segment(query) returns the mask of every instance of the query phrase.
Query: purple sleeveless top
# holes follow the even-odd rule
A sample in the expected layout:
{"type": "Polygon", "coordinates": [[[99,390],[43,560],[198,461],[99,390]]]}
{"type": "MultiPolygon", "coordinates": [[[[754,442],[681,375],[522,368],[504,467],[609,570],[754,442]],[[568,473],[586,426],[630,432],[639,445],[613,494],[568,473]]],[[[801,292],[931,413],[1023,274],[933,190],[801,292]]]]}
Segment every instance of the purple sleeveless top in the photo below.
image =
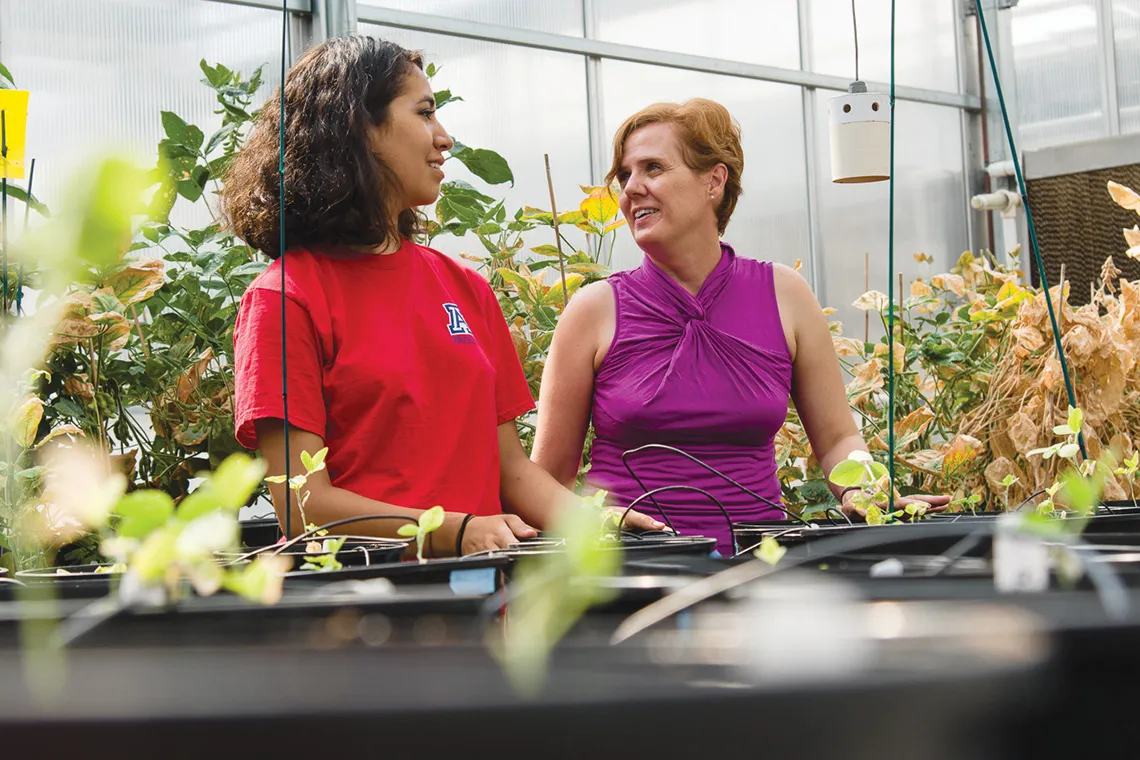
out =
{"type": "MultiPolygon", "coordinates": [[[[695,463],[669,451],[652,449],[627,457],[644,490],[623,466],[622,452],[650,443],[667,444],[691,454],[767,499],[780,504],[780,490],[775,468],[773,440],[786,418],[791,384],[791,361],[778,310],[771,263],[738,258],[731,247],[722,243],[722,258],[695,297],[646,257],[639,268],[610,276],[616,307],[615,337],[596,376],[592,415],[595,432],[588,480],[592,486],[609,490],[611,502],[624,507],[646,490],[672,484],[700,487],[720,500],[733,521],[783,518],[783,513],[756,500],[695,463]]],[[[662,492],[654,497],[680,533],[716,537],[721,554],[731,555],[732,541],[729,525],[718,507],[700,492],[679,490],[662,492]]],[[[650,514],[658,512],[647,498],[636,508],[650,514]]]]}

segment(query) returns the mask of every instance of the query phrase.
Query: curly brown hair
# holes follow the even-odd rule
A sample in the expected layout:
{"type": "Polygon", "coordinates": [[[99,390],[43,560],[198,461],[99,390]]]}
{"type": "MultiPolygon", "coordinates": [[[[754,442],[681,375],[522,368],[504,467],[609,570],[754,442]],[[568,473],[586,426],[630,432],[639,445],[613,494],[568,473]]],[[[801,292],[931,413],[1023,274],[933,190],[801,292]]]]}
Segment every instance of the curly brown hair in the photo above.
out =
{"type": "Polygon", "coordinates": [[[744,165],[740,128],[729,112],[722,104],[703,98],[695,98],[682,103],[656,103],[645,108],[626,119],[615,135],[613,146],[613,162],[605,181],[609,185],[621,170],[626,140],[637,129],[655,123],[674,123],[679,129],[682,156],[687,166],[695,172],[702,173],[709,171],[719,163],[724,163],[729,173],[724,188],[724,196],[717,209],[718,232],[723,235],[743,190],[741,181],[744,165]]]}
{"type": "MultiPolygon", "coordinates": [[[[351,36],[332,39],[306,52],[287,74],[284,89],[286,112],[285,147],[286,186],[285,199],[286,248],[298,245],[379,245],[420,234],[423,219],[415,209],[392,209],[392,199],[400,197],[398,179],[372,150],[371,136],[373,129],[386,123],[390,103],[400,95],[411,66],[423,69],[423,54],[380,39],[364,36],[351,36]]],[[[250,246],[275,259],[281,256],[279,222],[279,178],[280,88],[266,102],[247,141],[225,174],[221,200],[222,212],[233,232],[250,246]]]]}

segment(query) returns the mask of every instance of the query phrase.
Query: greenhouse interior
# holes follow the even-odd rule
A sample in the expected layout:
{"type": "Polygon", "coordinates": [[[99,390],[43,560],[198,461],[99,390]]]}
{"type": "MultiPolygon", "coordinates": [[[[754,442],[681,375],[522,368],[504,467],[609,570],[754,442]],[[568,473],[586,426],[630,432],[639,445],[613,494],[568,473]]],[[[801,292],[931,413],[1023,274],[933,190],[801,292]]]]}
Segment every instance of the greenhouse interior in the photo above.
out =
{"type": "Polygon", "coordinates": [[[1123,756],[1136,746],[1132,709],[1140,656],[1140,0],[30,0],[0,0],[0,744],[15,757],[262,757],[301,750],[449,757],[458,752],[560,758],[701,757],[721,750],[786,758],[1050,758],[1123,756]]]}

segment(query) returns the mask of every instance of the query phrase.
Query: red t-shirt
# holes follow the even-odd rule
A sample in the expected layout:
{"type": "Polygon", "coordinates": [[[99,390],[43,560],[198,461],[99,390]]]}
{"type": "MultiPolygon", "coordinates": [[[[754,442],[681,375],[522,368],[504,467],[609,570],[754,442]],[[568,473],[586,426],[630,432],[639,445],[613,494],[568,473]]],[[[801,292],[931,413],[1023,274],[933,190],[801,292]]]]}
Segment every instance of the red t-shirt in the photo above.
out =
{"type": "MultiPolygon", "coordinates": [[[[442,505],[446,510],[485,515],[501,513],[497,427],[535,407],[501,309],[489,284],[477,273],[434,250],[406,241],[397,253],[376,256],[341,248],[289,251],[286,257],[286,305],[290,423],[322,437],[329,449],[326,461],[332,484],[363,496],[414,509],[442,505]]],[[[279,259],[254,281],[243,296],[235,328],[235,411],[237,440],[247,448],[257,448],[254,420],[284,417],[281,390],[281,263],[279,259]]]]}

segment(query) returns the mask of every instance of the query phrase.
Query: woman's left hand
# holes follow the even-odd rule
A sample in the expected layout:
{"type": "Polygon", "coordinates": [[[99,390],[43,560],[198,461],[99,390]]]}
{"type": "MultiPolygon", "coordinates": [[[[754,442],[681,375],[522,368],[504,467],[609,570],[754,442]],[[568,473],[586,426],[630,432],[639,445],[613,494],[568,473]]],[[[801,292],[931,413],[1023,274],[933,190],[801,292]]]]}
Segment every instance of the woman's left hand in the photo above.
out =
{"type": "Polygon", "coordinates": [[[629,510],[622,522],[622,516],[627,510],[620,508],[607,508],[607,526],[612,525],[616,530],[620,520],[622,530],[630,529],[639,530],[666,531],[670,530],[666,524],[636,510],[629,510]]]}
{"type": "MultiPolygon", "coordinates": [[[[916,504],[925,507],[924,512],[939,512],[944,510],[950,501],[950,497],[946,495],[937,495],[916,494],[896,499],[894,509],[905,511],[907,504],[916,504]]],[[[865,517],[866,509],[855,505],[853,501],[854,492],[849,492],[842,501],[842,511],[849,516],[865,517]]]]}

